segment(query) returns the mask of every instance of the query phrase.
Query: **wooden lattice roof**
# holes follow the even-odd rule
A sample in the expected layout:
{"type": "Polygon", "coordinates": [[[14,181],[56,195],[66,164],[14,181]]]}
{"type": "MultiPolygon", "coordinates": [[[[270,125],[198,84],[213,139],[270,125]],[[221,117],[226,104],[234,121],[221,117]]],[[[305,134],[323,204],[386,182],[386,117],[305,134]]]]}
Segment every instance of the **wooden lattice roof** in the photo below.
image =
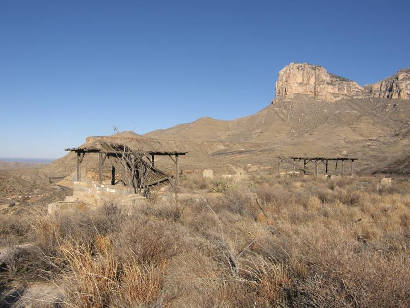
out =
{"type": "Polygon", "coordinates": [[[73,148],[68,148],[64,150],[79,153],[102,153],[110,155],[120,155],[125,153],[129,153],[135,151],[140,152],[151,155],[184,155],[188,152],[183,151],[167,150],[163,149],[159,149],[158,146],[152,146],[152,148],[148,145],[139,143],[128,145],[116,143],[101,141],[97,141],[90,144],[87,143],[79,147],[73,148]]]}

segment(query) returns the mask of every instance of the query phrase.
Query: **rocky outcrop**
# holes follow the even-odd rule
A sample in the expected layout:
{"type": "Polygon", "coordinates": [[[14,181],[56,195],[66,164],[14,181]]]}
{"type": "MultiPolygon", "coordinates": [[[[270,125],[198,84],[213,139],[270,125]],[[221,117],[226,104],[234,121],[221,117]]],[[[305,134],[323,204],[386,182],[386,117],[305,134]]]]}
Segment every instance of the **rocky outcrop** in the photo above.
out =
{"type": "Polygon", "coordinates": [[[374,84],[368,85],[365,87],[371,97],[376,97],[392,99],[410,99],[410,68],[407,69],[404,69],[399,71],[398,73],[391,77],[381,81],[374,84]]]}
{"type": "Polygon", "coordinates": [[[396,75],[372,85],[364,87],[353,81],[330,73],[323,67],[306,63],[291,63],[280,71],[276,85],[276,97],[280,98],[291,99],[298,95],[306,95],[314,98],[320,100],[333,102],[343,98],[356,98],[377,97],[393,99],[410,99],[410,69],[399,71],[396,75]]]}
{"type": "Polygon", "coordinates": [[[295,95],[302,94],[310,96],[320,100],[333,101],[347,97],[361,97],[365,89],[355,82],[339,76],[328,73],[324,67],[305,63],[291,63],[280,71],[276,86],[276,96],[284,98],[293,98],[295,95]]]}

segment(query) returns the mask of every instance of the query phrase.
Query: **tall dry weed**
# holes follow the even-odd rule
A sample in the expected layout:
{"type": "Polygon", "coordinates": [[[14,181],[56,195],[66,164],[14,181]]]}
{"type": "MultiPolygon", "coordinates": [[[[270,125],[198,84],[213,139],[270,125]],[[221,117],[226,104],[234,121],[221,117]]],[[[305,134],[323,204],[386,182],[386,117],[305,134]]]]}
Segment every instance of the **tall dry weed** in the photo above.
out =
{"type": "MultiPolygon", "coordinates": [[[[16,228],[23,233],[29,232],[41,254],[56,266],[39,267],[52,273],[48,277],[66,289],[65,305],[73,307],[132,307],[136,306],[203,307],[408,307],[410,302],[409,286],[410,282],[409,267],[410,201],[408,181],[397,180],[398,186],[391,190],[378,191],[379,178],[341,178],[327,179],[254,177],[254,183],[238,183],[209,198],[206,194],[211,186],[202,186],[200,178],[196,185],[187,184],[182,190],[189,193],[202,192],[188,200],[167,202],[162,200],[141,204],[126,213],[113,203],[99,209],[75,213],[36,217],[27,228],[16,228]]],[[[17,234],[11,224],[2,228],[6,234],[17,234]]],[[[31,255],[24,260],[34,267],[37,256],[31,255]]]]}

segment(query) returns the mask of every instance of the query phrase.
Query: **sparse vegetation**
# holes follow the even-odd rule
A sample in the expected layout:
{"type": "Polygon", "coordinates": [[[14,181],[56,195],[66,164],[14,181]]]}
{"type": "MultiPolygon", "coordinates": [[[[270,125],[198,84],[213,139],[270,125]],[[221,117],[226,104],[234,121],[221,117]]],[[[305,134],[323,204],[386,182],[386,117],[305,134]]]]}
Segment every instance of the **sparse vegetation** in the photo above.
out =
{"type": "MultiPolygon", "coordinates": [[[[380,189],[376,178],[342,178],[338,179],[278,178],[260,176],[253,178],[251,182],[228,186],[220,191],[220,197],[211,199],[204,197],[178,202],[165,202],[157,196],[126,211],[113,203],[94,210],[87,210],[74,214],[44,215],[40,213],[25,217],[27,223],[16,224],[15,219],[1,225],[1,234],[16,238],[16,244],[21,237],[32,239],[34,245],[30,252],[3,264],[1,279],[3,288],[12,281],[32,279],[50,281],[64,289],[64,300],[59,304],[69,307],[133,307],[137,306],[174,307],[272,307],[408,307],[410,302],[410,259],[409,255],[410,233],[410,200],[408,180],[397,180],[392,188],[380,189]]],[[[218,180],[203,183],[198,177],[196,183],[182,187],[187,191],[198,189],[209,192],[218,180]]]]}

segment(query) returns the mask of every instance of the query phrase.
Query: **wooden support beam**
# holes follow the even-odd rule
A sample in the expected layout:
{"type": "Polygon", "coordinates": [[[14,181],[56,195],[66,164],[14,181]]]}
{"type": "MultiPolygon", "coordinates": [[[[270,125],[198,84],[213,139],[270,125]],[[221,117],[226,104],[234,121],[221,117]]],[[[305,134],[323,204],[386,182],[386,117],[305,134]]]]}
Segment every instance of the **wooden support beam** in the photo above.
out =
{"type": "Polygon", "coordinates": [[[175,159],[171,156],[174,154],[170,154],[167,156],[169,156],[171,160],[175,163],[175,159]]]}
{"type": "Polygon", "coordinates": [[[81,153],[79,152],[77,152],[77,156],[76,169],[76,180],[78,183],[81,179],[81,171],[80,169],[81,159],[82,161],[81,157],[81,153]]]}
{"type": "Polygon", "coordinates": [[[155,167],[155,155],[153,154],[151,154],[151,161],[152,167],[155,167]]]}
{"type": "Polygon", "coordinates": [[[98,176],[99,184],[102,184],[102,174],[103,158],[103,153],[97,153],[99,154],[98,163],[98,176]]]}
{"type": "Polygon", "coordinates": [[[351,176],[355,175],[354,174],[354,170],[353,166],[354,160],[351,160],[351,176]]]}
{"type": "Polygon", "coordinates": [[[175,179],[176,187],[179,183],[179,165],[178,154],[175,154],[175,161],[176,175],[175,179]]]}
{"type": "Polygon", "coordinates": [[[137,182],[137,188],[141,188],[142,186],[141,175],[141,171],[138,165],[136,168],[135,166],[135,175],[137,182]]]}
{"type": "Polygon", "coordinates": [[[116,166],[112,165],[112,169],[111,172],[112,170],[111,174],[112,172],[111,177],[111,185],[115,185],[115,180],[116,172],[115,167],[116,166]]]}
{"type": "Polygon", "coordinates": [[[157,181],[153,183],[146,185],[149,187],[151,187],[167,181],[172,185],[172,181],[171,178],[173,177],[167,177],[169,178],[164,178],[157,181]]]}
{"type": "Polygon", "coordinates": [[[293,173],[296,171],[296,162],[303,161],[303,170],[306,174],[307,166],[310,162],[314,163],[314,175],[317,177],[320,173],[320,167],[323,163],[325,175],[327,175],[331,173],[330,167],[329,163],[335,162],[335,167],[334,174],[338,174],[345,176],[345,161],[351,161],[350,169],[351,168],[350,172],[352,176],[354,172],[353,166],[354,162],[359,158],[347,157],[298,157],[294,156],[290,157],[283,157],[279,156],[277,163],[277,171],[280,175],[280,165],[283,160],[293,161],[292,162],[293,173]],[[342,163],[339,169],[339,173],[338,172],[338,164],[342,163]]]}

